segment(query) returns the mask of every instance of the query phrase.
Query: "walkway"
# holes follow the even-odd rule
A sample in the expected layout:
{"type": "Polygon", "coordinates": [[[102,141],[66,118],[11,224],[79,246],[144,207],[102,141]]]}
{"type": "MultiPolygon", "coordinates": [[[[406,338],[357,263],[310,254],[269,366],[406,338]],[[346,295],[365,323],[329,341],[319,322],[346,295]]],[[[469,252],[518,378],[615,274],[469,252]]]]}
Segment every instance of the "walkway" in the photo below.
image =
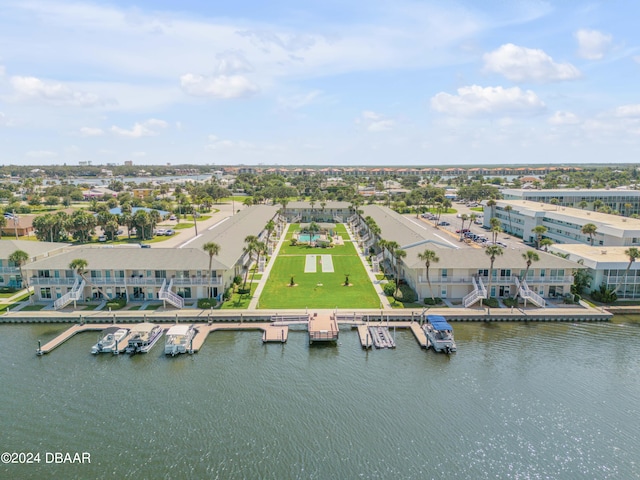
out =
{"type": "Polygon", "coordinates": [[[283,243],[284,243],[290,224],[288,222],[284,228],[281,236],[262,274],[262,278],[258,281],[258,285],[247,308],[249,310],[254,310],[259,308],[259,298],[269,277],[270,272],[283,243]]]}
{"type": "Polygon", "coordinates": [[[354,238],[347,224],[345,224],[347,234],[349,235],[350,240],[358,253],[361,260],[365,270],[369,276],[370,280],[378,294],[381,306],[381,308],[386,309],[390,309],[391,307],[390,303],[383,291],[380,282],[372,271],[366,259],[366,254],[364,251],[360,251],[357,242],[354,238]]]}

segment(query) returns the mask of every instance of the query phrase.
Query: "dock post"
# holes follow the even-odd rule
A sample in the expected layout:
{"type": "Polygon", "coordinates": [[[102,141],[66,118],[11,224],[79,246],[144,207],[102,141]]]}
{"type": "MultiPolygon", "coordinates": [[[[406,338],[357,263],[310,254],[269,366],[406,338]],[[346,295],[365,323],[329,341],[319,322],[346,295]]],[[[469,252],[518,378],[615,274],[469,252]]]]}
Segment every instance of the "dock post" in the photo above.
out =
{"type": "Polygon", "coordinates": [[[115,348],[113,353],[115,354],[119,354],[119,340],[114,334],[115,340],[115,348]]]}
{"type": "Polygon", "coordinates": [[[176,312],[175,317],[175,322],[177,325],[178,321],[178,315],[176,312]]]}
{"type": "Polygon", "coordinates": [[[282,329],[281,332],[281,342],[284,343],[284,329],[282,329]]]}
{"type": "Polygon", "coordinates": [[[189,354],[193,354],[193,335],[190,340],[190,343],[189,354]]]}
{"type": "Polygon", "coordinates": [[[114,324],[118,323],[116,321],[116,316],[114,312],[113,317],[113,322],[114,324]]]}
{"type": "Polygon", "coordinates": [[[241,312],[240,317],[240,322],[242,325],[243,321],[243,315],[241,312]]]}
{"type": "Polygon", "coordinates": [[[37,355],[42,355],[43,351],[42,353],[41,346],[41,342],[42,341],[38,340],[38,344],[37,355]]]}
{"type": "Polygon", "coordinates": [[[210,314],[209,312],[207,315],[207,324],[210,325],[211,325],[210,314]]]}
{"type": "Polygon", "coordinates": [[[80,325],[84,325],[83,315],[80,315],[80,325]]]}

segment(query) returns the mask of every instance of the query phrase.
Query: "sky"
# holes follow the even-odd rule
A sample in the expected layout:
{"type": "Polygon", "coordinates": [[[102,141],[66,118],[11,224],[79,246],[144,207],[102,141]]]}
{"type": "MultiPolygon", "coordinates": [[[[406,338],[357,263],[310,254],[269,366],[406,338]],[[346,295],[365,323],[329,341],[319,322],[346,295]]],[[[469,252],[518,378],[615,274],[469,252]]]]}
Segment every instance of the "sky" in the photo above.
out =
{"type": "Polygon", "coordinates": [[[0,0],[0,164],[31,165],[91,163],[95,165],[133,161],[134,165],[157,164],[264,165],[466,165],[612,163],[637,162],[640,157],[640,3],[616,1],[547,1],[503,0],[461,1],[291,0],[212,2],[190,0],[118,1],[113,2],[0,0]]]}

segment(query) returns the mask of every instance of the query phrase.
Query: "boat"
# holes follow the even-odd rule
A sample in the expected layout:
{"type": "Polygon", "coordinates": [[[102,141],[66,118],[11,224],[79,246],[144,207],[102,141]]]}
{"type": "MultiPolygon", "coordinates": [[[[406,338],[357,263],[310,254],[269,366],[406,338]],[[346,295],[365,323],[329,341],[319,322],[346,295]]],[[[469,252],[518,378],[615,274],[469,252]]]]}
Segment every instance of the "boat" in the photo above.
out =
{"type": "Polygon", "coordinates": [[[159,325],[147,322],[144,322],[137,325],[131,329],[131,333],[126,350],[126,352],[131,354],[140,353],[146,353],[155,345],[162,335],[163,331],[159,325]]]}
{"type": "Polygon", "coordinates": [[[186,353],[191,347],[191,342],[196,332],[196,331],[193,325],[188,325],[184,324],[182,325],[177,325],[170,327],[166,334],[165,349],[165,354],[174,356],[181,353],[186,353]]]}
{"type": "Polygon", "coordinates": [[[102,336],[97,343],[92,347],[91,352],[92,354],[107,353],[118,353],[119,347],[119,343],[129,334],[129,329],[125,328],[111,327],[106,329],[102,332],[102,336]]]}
{"type": "Polygon", "coordinates": [[[448,353],[455,352],[457,349],[453,335],[453,329],[443,316],[435,315],[427,315],[427,322],[423,327],[429,341],[429,342],[436,352],[441,352],[448,353]]]}

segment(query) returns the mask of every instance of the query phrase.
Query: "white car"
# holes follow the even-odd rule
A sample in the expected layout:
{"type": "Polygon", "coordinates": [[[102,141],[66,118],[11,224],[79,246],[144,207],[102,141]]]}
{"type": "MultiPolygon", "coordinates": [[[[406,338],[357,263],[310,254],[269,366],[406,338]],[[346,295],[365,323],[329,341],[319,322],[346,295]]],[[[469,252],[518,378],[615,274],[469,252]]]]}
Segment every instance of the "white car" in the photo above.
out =
{"type": "Polygon", "coordinates": [[[158,229],[155,231],[155,235],[161,236],[166,235],[166,230],[164,229],[158,229]]]}

